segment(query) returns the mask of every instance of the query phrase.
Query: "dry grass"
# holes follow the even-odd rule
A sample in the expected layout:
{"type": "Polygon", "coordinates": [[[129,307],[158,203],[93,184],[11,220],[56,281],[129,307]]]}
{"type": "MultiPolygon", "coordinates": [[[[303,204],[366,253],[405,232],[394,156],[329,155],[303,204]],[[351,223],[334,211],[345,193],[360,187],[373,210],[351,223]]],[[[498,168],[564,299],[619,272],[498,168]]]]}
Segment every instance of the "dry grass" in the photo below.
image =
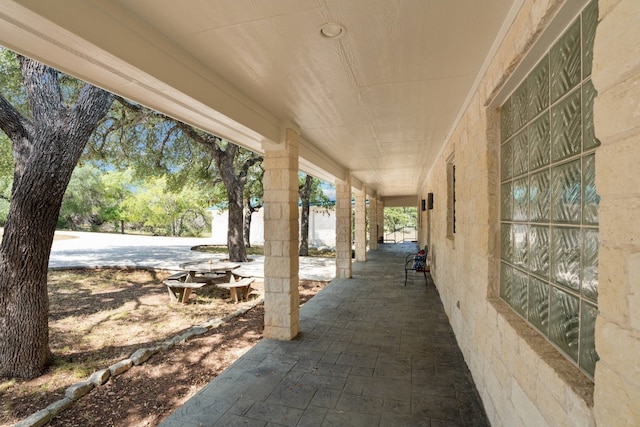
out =
{"type": "MultiPolygon", "coordinates": [[[[48,277],[50,305],[50,346],[55,358],[52,365],[44,375],[33,380],[0,379],[0,427],[9,426],[63,397],[67,387],[86,378],[93,372],[128,357],[138,348],[153,346],[176,335],[183,330],[213,318],[220,318],[252,303],[263,291],[263,282],[254,282],[250,301],[237,304],[232,303],[228,290],[211,286],[192,292],[190,304],[170,304],[166,288],[162,282],[169,273],[143,270],[119,269],[51,271],[48,277]]],[[[108,417],[110,425],[130,426],[135,425],[152,425],[141,421],[150,417],[159,420],[184,401],[197,385],[205,384],[262,336],[262,307],[258,306],[252,315],[238,321],[247,326],[229,325],[210,336],[192,344],[193,348],[172,350],[169,354],[153,356],[156,362],[150,362],[149,372],[139,370],[135,381],[130,384],[123,379],[115,382],[132,407],[136,409],[136,424],[129,418],[118,420],[106,402],[111,400],[110,382],[90,399],[84,398],[53,425],[84,426],[93,417],[108,417]],[[177,374],[167,374],[160,379],[150,375],[153,364],[179,356],[181,351],[192,356],[198,352],[209,356],[198,361],[192,372],[202,372],[200,376],[181,377],[177,374]],[[151,414],[145,412],[149,404],[163,390],[172,395],[161,409],[150,407],[151,414]],[[136,392],[126,390],[134,386],[138,387],[136,392]],[[92,400],[99,399],[100,404],[91,404],[92,400]],[[148,390],[146,398],[140,390],[148,390]]],[[[323,282],[303,281],[300,286],[301,302],[306,301],[327,284],[323,282]]]]}
{"type": "MultiPolygon", "coordinates": [[[[4,425],[26,409],[21,408],[16,411],[16,406],[33,405],[35,409],[41,409],[43,401],[55,401],[63,394],[66,387],[85,378],[93,372],[128,357],[138,348],[157,344],[192,326],[213,318],[222,317],[249,303],[232,304],[229,291],[210,286],[191,295],[191,304],[170,304],[168,294],[162,282],[168,274],[143,270],[113,269],[51,271],[48,278],[50,305],[49,327],[50,331],[50,346],[55,358],[52,365],[44,375],[32,380],[0,379],[0,425],[4,425]]],[[[255,299],[261,291],[256,291],[250,298],[255,299]]],[[[261,282],[253,287],[261,290],[261,282]]]]}

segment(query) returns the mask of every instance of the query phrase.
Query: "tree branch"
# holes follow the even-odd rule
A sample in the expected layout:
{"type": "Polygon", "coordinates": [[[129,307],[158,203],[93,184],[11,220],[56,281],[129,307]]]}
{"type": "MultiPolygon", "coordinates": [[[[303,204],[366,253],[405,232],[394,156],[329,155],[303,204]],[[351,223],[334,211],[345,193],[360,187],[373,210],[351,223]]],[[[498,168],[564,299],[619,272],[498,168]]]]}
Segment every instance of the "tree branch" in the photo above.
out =
{"type": "Polygon", "coordinates": [[[180,130],[183,130],[176,124],[173,125],[166,133],[166,134],[161,143],[160,149],[158,152],[158,156],[156,160],[156,167],[160,168],[161,164],[162,156],[162,154],[167,143],[172,135],[176,132],[180,130]]]}
{"type": "Polygon", "coordinates": [[[29,58],[19,55],[18,58],[22,74],[24,87],[30,107],[32,116],[35,123],[50,123],[56,120],[54,116],[65,109],[62,95],[60,91],[59,78],[59,74],[57,71],[29,58]]]}
{"type": "Polygon", "coordinates": [[[28,121],[15,109],[0,93],[0,129],[8,136],[11,141],[15,142],[28,137],[29,132],[27,130],[28,121]]]}
{"type": "Polygon", "coordinates": [[[196,129],[184,123],[180,122],[176,122],[177,125],[187,136],[195,141],[201,142],[205,142],[204,141],[203,135],[199,133],[196,129]]]}
{"type": "Polygon", "coordinates": [[[118,101],[122,106],[130,110],[141,112],[146,111],[146,109],[140,105],[129,100],[118,95],[114,95],[114,100],[118,101]]]}
{"type": "Polygon", "coordinates": [[[251,152],[252,153],[250,157],[244,162],[241,169],[240,176],[247,176],[248,174],[249,169],[256,164],[260,163],[263,161],[263,157],[258,155],[258,154],[251,152]]]}
{"type": "Polygon", "coordinates": [[[96,127],[98,122],[105,116],[113,103],[114,95],[88,83],[83,86],[73,109],[76,114],[73,120],[82,126],[80,127],[87,128],[88,123],[92,131],[96,127]]]}

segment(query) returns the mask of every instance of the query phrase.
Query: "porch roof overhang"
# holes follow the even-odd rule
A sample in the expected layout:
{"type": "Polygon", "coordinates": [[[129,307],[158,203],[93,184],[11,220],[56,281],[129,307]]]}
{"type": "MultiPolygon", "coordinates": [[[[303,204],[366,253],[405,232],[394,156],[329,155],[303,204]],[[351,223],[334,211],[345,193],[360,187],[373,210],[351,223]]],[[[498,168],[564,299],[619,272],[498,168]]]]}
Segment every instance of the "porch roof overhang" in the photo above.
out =
{"type": "Polygon", "coordinates": [[[192,0],[188,3],[165,0],[75,0],[53,1],[29,0],[0,0],[0,44],[103,88],[262,154],[266,142],[279,143],[283,127],[293,127],[301,134],[300,169],[332,183],[351,174],[352,186],[391,205],[416,204],[424,180],[466,107],[490,60],[524,0],[449,1],[329,0],[275,0],[267,2],[248,0],[192,0]],[[334,40],[322,36],[319,29],[329,21],[343,25],[345,32],[334,40]]]}

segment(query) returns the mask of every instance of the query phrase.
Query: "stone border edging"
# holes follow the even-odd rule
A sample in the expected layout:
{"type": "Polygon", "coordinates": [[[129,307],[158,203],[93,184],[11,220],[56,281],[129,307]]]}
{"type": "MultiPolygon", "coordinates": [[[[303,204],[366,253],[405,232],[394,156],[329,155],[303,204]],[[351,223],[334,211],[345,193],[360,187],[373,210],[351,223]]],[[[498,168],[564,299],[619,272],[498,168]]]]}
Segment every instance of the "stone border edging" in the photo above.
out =
{"type": "MultiPolygon", "coordinates": [[[[126,372],[134,366],[141,365],[156,353],[167,351],[178,345],[198,335],[202,335],[212,329],[218,327],[236,317],[244,314],[265,301],[263,295],[254,300],[249,306],[241,308],[221,318],[211,319],[199,325],[191,327],[180,334],[153,347],[138,349],[129,357],[106,368],[93,373],[85,380],[69,386],[65,392],[65,397],[55,402],[17,423],[12,427],[42,427],[96,387],[103,385],[111,378],[126,372]]],[[[127,267],[119,266],[111,268],[129,268],[127,267]]],[[[96,268],[110,268],[108,267],[92,267],[96,268]]],[[[61,270],[70,268],[62,267],[61,270]]],[[[50,270],[58,270],[57,267],[50,270]]],[[[163,269],[150,269],[155,270],[165,270],[163,269]]]]}

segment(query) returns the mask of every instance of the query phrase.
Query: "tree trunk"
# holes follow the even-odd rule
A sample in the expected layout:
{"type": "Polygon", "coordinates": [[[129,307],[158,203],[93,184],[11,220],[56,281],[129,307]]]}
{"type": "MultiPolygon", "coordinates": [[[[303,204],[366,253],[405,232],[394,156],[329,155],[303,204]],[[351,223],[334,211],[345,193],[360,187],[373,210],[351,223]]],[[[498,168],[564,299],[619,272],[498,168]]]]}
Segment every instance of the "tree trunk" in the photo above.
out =
{"type": "Polygon", "coordinates": [[[214,137],[212,147],[215,160],[228,197],[228,229],[227,240],[229,256],[229,260],[235,262],[246,262],[247,260],[243,234],[243,226],[244,222],[243,211],[243,193],[246,177],[241,175],[237,174],[234,168],[234,161],[238,151],[239,147],[233,144],[228,144],[224,150],[219,146],[220,139],[214,137]]]}
{"type": "Polygon", "coordinates": [[[304,184],[301,187],[299,192],[302,206],[301,211],[301,238],[299,252],[299,256],[308,256],[309,252],[308,240],[309,232],[310,199],[311,187],[312,187],[313,177],[307,174],[304,184]]]}
{"type": "Polygon", "coordinates": [[[242,189],[238,188],[231,188],[227,187],[227,192],[229,200],[228,225],[228,242],[229,260],[236,262],[247,262],[246,249],[244,239],[243,227],[244,223],[243,206],[242,189]]]}
{"type": "Polygon", "coordinates": [[[235,165],[240,147],[230,142],[226,143],[220,138],[213,135],[199,132],[184,123],[178,124],[183,131],[195,141],[199,142],[209,148],[213,156],[222,181],[225,187],[229,202],[227,243],[229,254],[229,260],[235,262],[246,262],[247,260],[244,238],[244,211],[243,194],[247,179],[247,175],[250,168],[261,161],[261,157],[257,155],[250,156],[241,163],[236,171],[235,165]]]}
{"type": "Polygon", "coordinates": [[[250,249],[251,245],[250,243],[251,235],[251,227],[252,217],[253,213],[257,212],[262,206],[261,202],[254,206],[251,203],[251,197],[247,196],[245,213],[244,216],[244,235],[245,247],[250,249]]]}
{"type": "Polygon", "coordinates": [[[64,190],[53,192],[44,184],[48,177],[39,171],[44,171],[49,167],[47,159],[40,156],[31,163],[27,171],[14,186],[8,217],[0,250],[0,344],[0,372],[7,376],[32,377],[39,375],[47,366],[51,356],[49,352],[47,275],[49,258],[57,218],[64,190]]]}
{"type": "Polygon", "coordinates": [[[15,169],[11,200],[0,251],[0,376],[15,377],[33,377],[41,374],[52,358],[49,348],[47,274],[51,246],[63,196],[74,168],[90,136],[100,119],[106,114],[113,99],[109,93],[88,85],[83,88],[75,105],[69,108],[64,105],[56,71],[27,58],[20,58],[25,90],[31,109],[31,121],[23,117],[0,95],[0,127],[13,142],[15,169]]]}
{"type": "Polygon", "coordinates": [[[250,249],[251,245],[250,241],[251,235],[251,224],[253,211],[250,204],[248,204],[245,210],[244,215],[244,223],[243,228],[244,232],[243,232],[245,247],[250,249]]]}

